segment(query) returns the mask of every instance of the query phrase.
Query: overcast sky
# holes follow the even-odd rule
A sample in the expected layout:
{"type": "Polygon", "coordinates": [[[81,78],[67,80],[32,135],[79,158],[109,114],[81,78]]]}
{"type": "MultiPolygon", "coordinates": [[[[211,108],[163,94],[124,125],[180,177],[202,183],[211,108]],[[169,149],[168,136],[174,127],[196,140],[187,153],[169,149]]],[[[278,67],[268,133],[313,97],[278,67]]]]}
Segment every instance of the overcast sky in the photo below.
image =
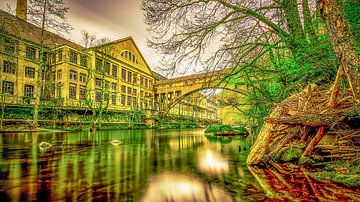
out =
{"type": "MultiPolygon", "coordinates": [[[[100,38],[106,37],[111,40],[115,40],[127,37],[132,36],[151,68],[154,69],[159,63],[160,58],[156,56],[155,52],[146,46],[147,34],[146,27],[144,23],[142,12],[140,8],[141,0],[65,0],[67,6],[70,8],[68,14],[68,22],[72,25],[74,29],[69,39],[80,44],[81,40],[80,30],[84,29],[92,33],[96,33],[97,37],[100,38]]],[[[16,8],[16,0],[0,0],[0,9],[7,11],[7,4],[9,4],[13,10],[16,8]]]]}

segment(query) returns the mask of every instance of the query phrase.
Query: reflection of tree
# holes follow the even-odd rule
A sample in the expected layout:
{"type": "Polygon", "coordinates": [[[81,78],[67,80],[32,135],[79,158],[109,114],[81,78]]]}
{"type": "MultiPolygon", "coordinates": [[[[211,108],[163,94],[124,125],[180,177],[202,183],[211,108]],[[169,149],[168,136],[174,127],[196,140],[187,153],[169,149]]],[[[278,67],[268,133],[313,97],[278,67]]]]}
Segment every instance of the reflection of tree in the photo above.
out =
{"type": "Polygon", "coordinates": [[[248,167],[251,173],[256,179],[269,198],[275,198],[280,200],[284,200],[284,199],[293,201],[297,200],[304,201],[319,201],[348,201],[352,199],[351,196],[357,195],[359,197],[360,188],[350,188],[343,186],[327,182],[320,182],[312,179],[305,173],[308,171],[304,170],[292,169],[285,165],[272,164],[263,168],[255,167],[248,167]]]}

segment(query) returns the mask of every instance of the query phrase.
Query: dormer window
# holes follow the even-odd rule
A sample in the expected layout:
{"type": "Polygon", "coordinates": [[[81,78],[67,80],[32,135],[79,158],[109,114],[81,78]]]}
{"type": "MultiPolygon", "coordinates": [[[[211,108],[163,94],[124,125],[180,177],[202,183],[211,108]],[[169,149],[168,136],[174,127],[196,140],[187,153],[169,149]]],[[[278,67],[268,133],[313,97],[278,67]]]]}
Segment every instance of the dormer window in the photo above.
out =
{"type": "Polygon", "coordinates": [[[132,52],[125,50],[127,51],[123,51],[120,55],[124,58],[136,64],[138,64],[138,61],[135,56],[132,52]]]}

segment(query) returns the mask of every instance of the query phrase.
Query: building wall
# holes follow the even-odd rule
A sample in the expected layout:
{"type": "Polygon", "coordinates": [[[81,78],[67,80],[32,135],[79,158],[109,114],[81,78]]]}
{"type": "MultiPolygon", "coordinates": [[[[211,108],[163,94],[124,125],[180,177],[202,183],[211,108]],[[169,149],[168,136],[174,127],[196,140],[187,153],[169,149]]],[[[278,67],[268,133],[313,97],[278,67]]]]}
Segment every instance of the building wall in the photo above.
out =
{"type": "MultiPolygon", "coordinates": [[[[50,76],[45,79],[53,81],[54,86],[50,98],[55,98],[62,99],[62,105],[72,107],[88,107],[85,103],[85,99],[80,97],[80,89],[85,88],[87,92],[86,99],[96,100],[96,91],[101,91],[104,87],[109,95],[109,102],[108,109],[127,110],[138,108],[149,109],[153,109],[154,85],[154,79],[149,69],[138,53],[133,55],[134,48],[130,47],[130,42],[124,47],[127,54],[122,57],[119,47],[120,43],[113,45],[112,49],[117,51],[117,56],[115,53],[109,54],[100,49],[79,50],[66,45],[61,46],[52,50],[49,62],[51,66],[50,76]],[[110,64],[110,74],[103,74],[96,70],[96,60],[99,59],[103,61],[101,68],[105,68],[105,64],[110,64]],[[70,96],[70,87],[76,87],[75,97],[70,96]],[[70,51],[77,56],[76,61],[70,61],[70,51]],[[100,79],[106,86],[97,86],[95,80],[100,79]],[[86,57],[87,61],[85,64],[81,63],[81,55],[86,57]],[[113,69],[117,69],[117,75],[113,75],[113,69]],[[86,81],[80,79],[80,75],[86,77],[86,81]],[[125,95],[125,102],[120,99],[125,95]],[[125,71],[125,76],[121,76],[123,71],[125,71]],[[113,103],[112,96],[115,98],[113,103]]],[[[29,84],[34,86],[33,98],[36,96],[36,84],[39,80],[38,73],[39,48],[36,44],[26,43],[18,39],[12,38],[19,44],[13,54],[8,54],[5,50],[6,43],[1,43],[0,59],[1,65],[1,92],[3,93],[2,81],[14,82],[14,89],[12,93],[6,93],[6,103],[21,104],[24,96],[24,85],[29,84]],[[25,58],[26,44],[36,48],[36,57],[34,61],[25,58]],[[8,73],[4,72],[4,61],[13,62],[15,69],[14,73],[8,73]],[[35,78],[25,78],[25,66],[29,66],[34,68],[35,78]]],[[[99,102],[94,105],[98,106],[99,102]]]]}
{"type": "MultiPolygon", "coordinates": [[[[46,99],[58,100],[59,106],[75,108],[99,108],[100,103],[97,99],[97,92],[104,91],[108,96],[109,103],[107,109],[114,110],[130,110],[135,109],[158,110],[159,104],[163,104],[160,99],[154,100],[156,91],[155,87],[155,79],[145,60],[131,38],[121,39],[102,46],[88,49],[81,49],[72,47],[68,45],[60,45],[55,48],[45,50],[49,53],[47,62],[50,68],[46,74],[45,81],[51,85],[47,87],[43,96],[46,99]],[[97,66],[102,69],[106,68],[109,63],[109,73],[104,73],[98,70],[97,66]],[[95,101],[92,107],[85,103],[90,100],[95,101]],[[84,89],[86,89],[86,96],[81,96],[84,89]],[[117,69],[115,76],[113,73],[113,69],[117,69]],[[102,85],[98,85],[98,80],[101,80],[102,85]],[[85,57],[87,62],[82,62],[85,57]],[[96,61],[102,60],[102,64],[96,61]]],[[[0,49],[0,64],[1,70],[0,78],[1,80],[0,85],[1,95],[5,96],[4,102],[8,104],[33,104],[37,93],[37,84],[40,80],[38,71],[39,67],[39,57],[40,47],[36,44],[11,36],[1,36],[0,49]],[[5,61],[14,63],[14,72],[9,73],[5,72],[4,68],[5,61]],[[6,92],[3,86],[3,81],[12,82],[14,86],[13,92],[6,92]],[[34,75],[33,79],[26,76],[26,67],[33,67],[34,75]],[[29,60],[29,54],[26,47],[34,48],[35,58],[29,60]],[[26,96],[25,89],[25,85],[33,87],[31,95],[26,96]],[[9,41],[13,43],[6,43],[9,41]]],[[[217,105],[209,103],[207,99],[199,93],[195,96],[186,98],[174,107],[170,112],[172,115],[208,119],[218,119],[217,105]]],[[[177,97],[175,90],[172,96],[177,97]]],[[[106,102],[102,104],[106,106],[106,102]]]]}

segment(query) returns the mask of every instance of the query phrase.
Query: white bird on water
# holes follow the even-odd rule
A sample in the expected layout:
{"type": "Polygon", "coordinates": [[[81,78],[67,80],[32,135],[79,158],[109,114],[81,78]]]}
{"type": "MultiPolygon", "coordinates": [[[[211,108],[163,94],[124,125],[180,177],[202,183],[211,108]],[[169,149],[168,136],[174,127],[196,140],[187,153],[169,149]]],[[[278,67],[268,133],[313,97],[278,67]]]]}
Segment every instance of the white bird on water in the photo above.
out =
{"type": "Polygon", "coordinates": [[[113,140],[112,139],[111,144],[116,146],[121,144],[123,143],[119,140],[113,140]]]}

